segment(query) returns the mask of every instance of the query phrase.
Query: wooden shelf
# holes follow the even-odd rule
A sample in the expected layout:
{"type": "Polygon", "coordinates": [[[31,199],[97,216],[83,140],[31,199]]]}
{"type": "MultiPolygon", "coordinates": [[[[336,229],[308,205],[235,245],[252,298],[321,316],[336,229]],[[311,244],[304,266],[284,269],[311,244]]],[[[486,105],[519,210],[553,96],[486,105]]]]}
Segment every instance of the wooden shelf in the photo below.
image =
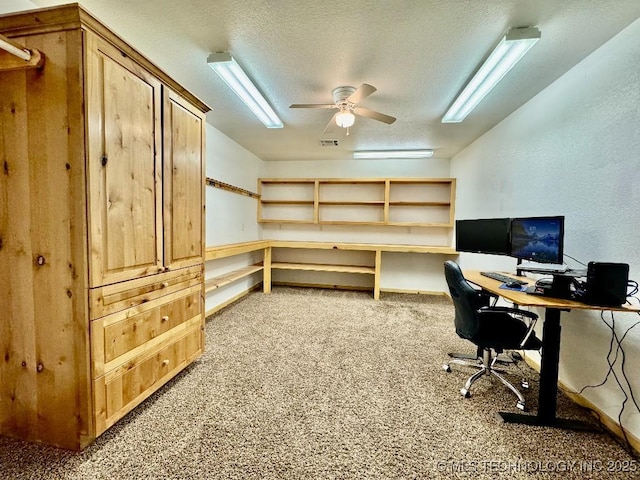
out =
{"type": "Polygon", "coordinates": [[[271,204],[292,205],[314,205],[314,201],[312,200],[262,200],[263,205],[264,204],[271,204]]]}
{"type": "Polygon", "coordinates": [[[403,179],[389,179],[390,183],[403,184],[423,184],[427,183],[434,184],[443,184],[443,185],[451,183],[451,179],[445,178],[439,179],[441,178],[422,178],[418,179],[410,178],[405,178],[403,179]]]}
{"type": "Polygon", "coordinates": [[[263,178],[259,180],[263,184],[315,184],[315,179],[275,179],[263,178]]]}
{"type": "Polygon", "coordinates": [[[278,179],[258,179],[258,191],[266,198],[260,201],[258,208],[258,223],[334,225],[428,227],[452,228],[454,223],[455,179],[449,178],[410,178],[402,179],[366,178],[278,179]],[[265,186],[267,194],[262,191],[265,186]],[[269,196],[277,198],[269,200],[269,196]]]}
{"type": "Polygon", "coordinates": [[[260,223],[267,223],[288,224],[312,224],[317,223],[317,222],[305,220],[288,220],[268,219],[264,219],[266,220],[261,220],[260,223]]]}
{"type": "Polygon", "coordinates": [[[407,227],[413,227],[446,228],[452,228],[454,224],[446,223],[431,223],[409,222],[388,222],[384,225],[400,226],[407,227]]]}
{"type": "Polygon", "coordinates": [[[262,271],[264,267],[261,263],[256,264],[245,267],[211,278],[205,281],[205,293],[207,293],[218,288],[220,288],[233,282],[257,272],[262,271]]]}
{"type": "Polygon", "coordinates": [[[449,202],[423,202],[403,201],[390,201],[389,204],[391,206],[443,206],[448,207],[452,204],[449,202]]]}
{"type": "Polygon", "coordinates": [[[207,247],[205,251],[205,261],[217,259],[266,249],[270,246],[270,240],[255,240],[257,241],[241,242],[242,243],[228,244],[219,246],[207,247]]]}
{"type": "Polygon", "coordinates": [[[344,265],[317,264],[297,263],[290,263],[274,262],[270,265],[272,269],[294,270],[315,271],[335,272],[344,273],[370,274],[375,275],[375,267],[344,265]]]}
{"type": "Polygon", "coordinates": [[[318,179],[318,184],[377,184],[384,185],[387,179],[341,179],[335,178],[337,179],[318,179]]]}
{"type": "Polygon", "coordinates": [[[373,201],[318,201],[319,205],[325,205],[332,206],[330,205],[339,206],[357,205],[364,206],[384,206],[385,202],[384,200],[377,200],[373,201]]]}
{"type": "Polygon", "coordinates": [[[360,222],[356,221],[326,220],[321,220],[316,223],[322,225],[357,225],[368,226],[366,225],[373,226],[379,226],[390,225],[386,222],[380,221],[379,222],[367,221],[360,222]]]}
{"type": "Polygon", "coordinates": [[[332,250],[339,250],[381,252],[393,252],[416,253],[433,254],[456,255],[459,254],[455,249],[449,246],[429,245],[391,244],[377,244],[361,243],[341,242],[337,243],[325,242],[303,241],[271,240],[267,240],[269,247],[276,248],[309,249],[332,250]]]}

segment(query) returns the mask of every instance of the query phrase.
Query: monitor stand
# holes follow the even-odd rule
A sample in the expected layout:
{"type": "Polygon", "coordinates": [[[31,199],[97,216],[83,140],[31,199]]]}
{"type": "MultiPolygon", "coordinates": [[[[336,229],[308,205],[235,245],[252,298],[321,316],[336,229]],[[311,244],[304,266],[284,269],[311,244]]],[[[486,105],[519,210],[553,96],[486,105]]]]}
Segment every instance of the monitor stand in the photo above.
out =
{"type": "Polygon", "coordinates": [[[567,274],[553,274],[551,282],[546,282],[541,284],[541,281],[537,281],[536,286],[529,286],[526,291],[527,293],[568,300],[574,299],[576,292],[572,288],[575,279],[575,275],[567,274]]]}
{"type": "Polygon", "coordinates": [[[574,280],[574,276],[570,275],[558,274],[553,274],[553,279],[551,287],[549,291],[544,295],[556,298],[567,299],[572,299],[572,295],[571,286],[574,280]]]}
{"type": "Polygon", "coordinates": [[[562,264],[557,265],[547,264],[523,264],[522,259],[518,259],[517,262],[516,272],[518,276],[525,272],[553,275],[560,274],[567,272],[567,267],[562,264]]]}
{"type": "Polygon", "coordinates": [[[546,288],[542,295],[555,298],[568,299],[573,299],[573,292],[571,288],[575,278],[578,277],[584,276],[584,272],[580,271],[567,270],[565,271],[553,271],[537,269],[533,266],[521,267],[521,259],[518,259],[517,274],[519,276],[525,272],[545,274],[546,275],[551,275],[553,279],[550,287],[546,288]]]}

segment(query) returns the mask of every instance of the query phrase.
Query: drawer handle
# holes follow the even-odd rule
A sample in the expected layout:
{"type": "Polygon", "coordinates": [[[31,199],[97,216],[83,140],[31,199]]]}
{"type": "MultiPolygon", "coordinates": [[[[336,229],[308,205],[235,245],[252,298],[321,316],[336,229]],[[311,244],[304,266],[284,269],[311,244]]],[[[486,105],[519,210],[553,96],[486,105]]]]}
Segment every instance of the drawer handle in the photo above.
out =
{"type": "Polygon", "coordinates": [[[167,366],[170,362],[168,359],[164,359],[166,360],[163,360],[162,365],[163,367],[167,366]]]}
{"type": "Polygon", "coordinates": [[[169,283],[165,281],[166,282],[162,282],[161,284],[161,288],[167,288],[169,285],[169,283]]]}
{"type": "Polygon", "coordinates": [[[169,316],[167,315],[163,316],[162,315],[161,321],[163,322],[167,322],[169,320],[169,316]]]}

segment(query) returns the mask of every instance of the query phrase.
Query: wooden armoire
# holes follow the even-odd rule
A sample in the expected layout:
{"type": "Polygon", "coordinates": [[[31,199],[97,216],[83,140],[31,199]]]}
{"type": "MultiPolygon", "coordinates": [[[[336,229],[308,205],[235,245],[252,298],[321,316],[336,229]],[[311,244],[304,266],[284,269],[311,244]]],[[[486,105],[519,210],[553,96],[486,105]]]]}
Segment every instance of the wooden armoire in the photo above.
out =
{"type": "Polygon", "coordinates": [[[203,293],[205,114],[209,108],[77,4],[0,16],[0,34],[43,55],[45,64],[37,68],[21,68],[12,55],[0,50],[0,434],[75,450],[83,448],[197,358],[204,349],[204,306],[203,293]]]}

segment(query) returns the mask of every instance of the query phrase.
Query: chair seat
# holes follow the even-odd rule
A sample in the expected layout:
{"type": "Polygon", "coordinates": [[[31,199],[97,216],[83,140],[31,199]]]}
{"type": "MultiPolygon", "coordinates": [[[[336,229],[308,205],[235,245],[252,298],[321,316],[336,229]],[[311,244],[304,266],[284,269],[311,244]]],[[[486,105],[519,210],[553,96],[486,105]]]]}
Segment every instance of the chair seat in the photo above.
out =
{"type": "Polygon", "coordinates": [[[524,322],[506,313],[497,313],[488,315],[479,322],[477,331],[472,341],[482,348],[491,348],[499,350],[508,349],[515,349],[536,350],[541,347],[541,341],[534,335],[530,336],[524,346],[519,346],[527,333],[528,327],[524,322]]]}

